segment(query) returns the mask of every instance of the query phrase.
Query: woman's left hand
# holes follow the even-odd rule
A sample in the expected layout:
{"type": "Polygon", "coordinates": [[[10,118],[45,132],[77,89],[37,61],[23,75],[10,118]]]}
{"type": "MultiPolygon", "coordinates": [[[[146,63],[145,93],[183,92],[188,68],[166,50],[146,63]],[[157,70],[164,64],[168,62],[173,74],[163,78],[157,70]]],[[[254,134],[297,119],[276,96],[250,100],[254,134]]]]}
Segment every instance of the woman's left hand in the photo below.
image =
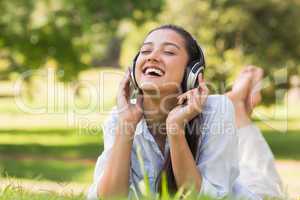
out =
{"type": "Polygon", "coordinates": [[[177,97],[178,101],[178,105],[172,109],[169,113],[166,121],[167,129],[170,128],[173,130],[175,128],[179,128],[183,129],[185,124],[187,123],[197,115],[202,112],[203,105],[205,104],[209,91],[204,80],[203,79],[202,74],[198,74],[198,80],[199,86],[182,94],[177,97]]]}

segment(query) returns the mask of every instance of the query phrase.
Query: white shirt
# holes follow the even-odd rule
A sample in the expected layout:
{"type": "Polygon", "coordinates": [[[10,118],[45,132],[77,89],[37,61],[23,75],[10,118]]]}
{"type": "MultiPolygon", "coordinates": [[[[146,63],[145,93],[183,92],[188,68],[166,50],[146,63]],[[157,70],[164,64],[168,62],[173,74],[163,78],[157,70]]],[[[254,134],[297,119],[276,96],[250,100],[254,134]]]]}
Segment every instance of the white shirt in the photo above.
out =
{"type": "MultiPolygon", "coordinates": [[[[246,199],[260,199],[258,196],[251,192],[237,179],[239,175],[238,139],[234,116],[234,108],[230,100],[225,95],[209,95],[202,111],[202,126],[199,149],[196,159],[196,164],[202,176],[202,182],[200,194],[210,195],[216,198],[222,198],[227,196],[236,197],[242,197],[246,199]]],[[[139,185],[144,177],[143,171],[146,171],[149,177],[150,189],[155,193],[155,181],[162,168],[164,161],[164,157],[154,139],[148,129],[143,117],[138,124],[135,132],[131,154],[131,160],[130,183],[131,193],[139,193],[139,185]],[[143,162],[139,161],[138,154],[139,151],[143,162]]],[[[110,154],[114,142],[116,125],[118,120],[118,114],[114,108],[109,118],[105,123],[103,132],[104,136],[104,149],[102,153],[98,158],[95,169],[93,183],[88,192],[88,199],[97,199],[97,190],[99,182],[103,174],[105,165],[110,154]]],[[[165,150],[170,149],[167,140],[165,150]]]]}

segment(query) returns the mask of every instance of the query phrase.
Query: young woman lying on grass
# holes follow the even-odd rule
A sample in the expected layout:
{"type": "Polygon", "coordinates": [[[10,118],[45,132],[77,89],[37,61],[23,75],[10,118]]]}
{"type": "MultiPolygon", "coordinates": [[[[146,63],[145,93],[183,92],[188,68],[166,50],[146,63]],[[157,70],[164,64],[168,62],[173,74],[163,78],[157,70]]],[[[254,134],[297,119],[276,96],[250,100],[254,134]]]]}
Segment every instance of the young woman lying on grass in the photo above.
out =
{"type": "Polygon", "coordinates": [[[187,190],[192,187],[202,195],[207,195],[217,198],[228,197],[232,198],[259,199],[266,197],[281,197],[282,193],[280,179],[274,165],[273,156],[259,129],[251,122],[250,117],[252,110],[261,101],[260,91],[255,91],[255,85],[261,81],[263,74],[261,69],[254,67],[248,67],[243,70],[236,80],[231,91],[224,95],[209,95],[203,75],[203,70],[205,66],[204,57],[201,49],[191,35],[180,27],[172,25],[164,25],[153,30],[147,35],[134,61],[132,72],[128,71],[124,79],[121,83],[117,99],[117,106],[112,112],[104,128],[104,150],[97,160],[94,176],[94,182],[87,193],[90,200],[99,197],[107,198],[127,196],[132,197],[139,196],[141,191],[139,186],[146,172],[151,190],[155,194],[161,191],[162,172],[166,173],[169,191],[175,192],[180,188],[187,190]],[[130,100],[130,82],[136,84],[139,92],[135,102],[130,100]]]}

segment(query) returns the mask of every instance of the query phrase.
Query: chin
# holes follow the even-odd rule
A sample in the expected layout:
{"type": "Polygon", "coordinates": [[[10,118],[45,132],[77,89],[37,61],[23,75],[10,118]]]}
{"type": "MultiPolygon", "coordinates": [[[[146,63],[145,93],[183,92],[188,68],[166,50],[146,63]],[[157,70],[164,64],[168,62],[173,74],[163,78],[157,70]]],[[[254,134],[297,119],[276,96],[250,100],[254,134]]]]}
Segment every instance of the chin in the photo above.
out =
{"type": "Polygon", "coordinates": [[[145,82],[141,84],[140,83],[140,87],[144,94],[154,95],[152,96],[155,97],[160,97],[161,95],[165,96],[170,94],[178,94],[178,88],[173,86],[174,87],[164,84],[160,83],[156,84],[152,82],[145,82]]]}
{"type": "Polygon", "coordinates": [[[148,82],[143,82],[138,85],[140,85],[140,89],[142,90],[144,94],[158,94],[158,96],[161,92],[161,86],[158,84],[152,83],[154,82],[150,82],[146,81],[148,82]]]}

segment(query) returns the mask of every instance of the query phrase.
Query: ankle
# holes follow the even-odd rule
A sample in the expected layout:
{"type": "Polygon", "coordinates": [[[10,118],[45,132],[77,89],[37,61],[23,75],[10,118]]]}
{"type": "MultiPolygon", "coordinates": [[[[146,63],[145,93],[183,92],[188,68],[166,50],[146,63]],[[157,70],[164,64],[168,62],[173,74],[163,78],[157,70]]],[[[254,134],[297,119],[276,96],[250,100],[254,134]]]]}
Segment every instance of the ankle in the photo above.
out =
{"type": "Polygon", "coordinates": [[[243,127],[251,124],[251,120],[248,112],[247,111],[245,103],[241,101],[237,102],[235,102],[233,103],[235,108],[235,116],[236,124],[237,128],[241,128],[243,127]]]}

